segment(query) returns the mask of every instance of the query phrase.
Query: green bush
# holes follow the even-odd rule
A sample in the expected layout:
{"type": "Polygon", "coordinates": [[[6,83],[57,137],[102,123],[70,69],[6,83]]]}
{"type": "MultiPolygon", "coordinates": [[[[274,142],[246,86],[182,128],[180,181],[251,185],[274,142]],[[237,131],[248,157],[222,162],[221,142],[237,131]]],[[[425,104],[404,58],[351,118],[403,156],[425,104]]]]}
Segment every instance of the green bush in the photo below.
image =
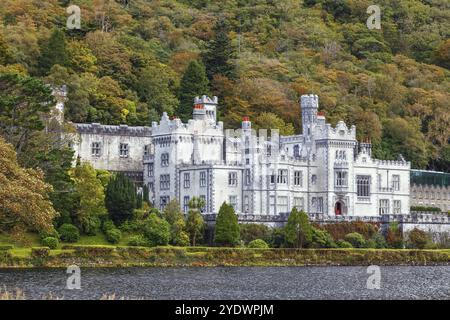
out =
{"type": "Polygon", "coordinates": [[[363,248],[365,245],[365,241],[364,237],[360,234],[356,232],[352,232],[352,233],[347,234],[344,239],[346,241],[352,244],[353,247],[358,248],[363,248]]]}
{"type": "Polygon", "coordinates": [[[46,247],[33,247],[31,250],[31,254],[32,258],[46,258],[50,255],[49,254],[50,249],[46,247]]]}
{"type": "Polygon", "coordinates": [[[59,229],[60,239],[64,242],[66,242],[73,243],[78,241],[80,236],[79,231],[77,227],[71,224],[63,224],[59,229]]]}
{"type": "Polygon", "coordinates": [[[142,235],[137,235],[129,238],[128,243],[129,246],[148,246],[149,244],[146,238],[142,235]]]}
{"type": "Polygon", "coordinates": [[[333,240],[330,234],[325,230],[313,227],[312,232],[312,240],[311,247],[316,248],[331,248],[336,247],[336,245],[333,240]]]}
{"type": "Polygon", "coordinates": [[[338,240],[336,243],[339,248],[353,248],[352,244],[346,241],[342,240],[338,240]]]}
{"type": "Polygon", "coordinates": [[[42,240],[42,245],[50,248],[51,249],[56,249],[58,247],[59,243],[58,239],[54,237],[47,237],[43,239],[42,240]]]}
{"type": "Polygon", "coordinates": [[[105,233],[106,235],[107,230],[113,229],[116,228],[116,227],[113,221],[108,219],[109,220],[105,220],[102,225],[102,229],[103,233],[105,233]]]}
{"type": "Polygon", "coordinates": [[[15,247],[12,245],[0,245],[0,251],[7,251],[12,249],[15,247]]]}
{"type": "Polygon", "coordinates": [[[107,241],[113,244],[115,244],[119,243],[122,236],[122,234],[120,230],[116,228],[111,228],[113,229],[108,229],[105,234],[106,236],[107,241]]]}
{"type": "Polygon", "coordinates": [[[387,248],[387,244],[385,239],[383,235],[379,233],[377,233],[370,239],[373,240],[375,244],[375,248],[380,249],[387,248]]]}
{"type": "Polygon", "coordinates": [[[247,224],[241,224],[239,225],[240,233],[240,238],[247,244],[252,241],[258,239],[262,239],[267,242],[269,242],[271,233],[269,227],[265,225],[261,224],[256,224],[251,223],[247,224]]]}
{"type": "Polygon", "coordinates": [[[147,220],[146,220],[144,229],[144,234],[147,239],[150,246],[167,245],[170,239],[170,224],[164,219],[160,218],[153,212],[147,220]]]}
{"type": "Polygon", "coordinates": [[[268,244],[263,240],[261,239],[257,239],[250,241],[248,245],[249,248],[269,248],[268,244]]]}

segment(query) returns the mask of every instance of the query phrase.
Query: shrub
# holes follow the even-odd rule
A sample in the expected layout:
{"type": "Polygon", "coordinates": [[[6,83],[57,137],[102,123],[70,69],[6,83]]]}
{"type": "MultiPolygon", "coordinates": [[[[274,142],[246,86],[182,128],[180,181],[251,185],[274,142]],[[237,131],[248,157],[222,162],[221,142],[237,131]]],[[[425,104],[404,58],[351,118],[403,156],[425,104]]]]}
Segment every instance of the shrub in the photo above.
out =
{"type": "Polygon", "coordinates": [[[174,245],[181,246],[189,246],[190,242],[189,236],[186,232],[182,231],[182,232],[176,234],[175,238],[173,239],[174,245]]]}
{"type": "Polygon", "coordinates": [[[107,219],[109,220],[105,220],[102,225],[102,230],[106,235],[107,230],[113,229],[116,228],[114,223],[112,222],[114,221],[107,219]]]}
{"type": "Polygon", "coordinates": [[[270,231],[269,227],[263,224],[256,224],[250,223],[248,224],[241,224],[239,230],[240,228],[240,234],[241,240],[243,240],[246,244],[254,240],[258,239],[262,239],[267,242],[270,241],[270,231]]]}
{"type": "Polygon", "coordinates": [[[415,228],[409,232],[408,235],[408,242],[407,240],[408,247],[420,249],[424,249],[431,240],[427,233],[419,229],[415,228]]]}
{"type": "Polygon", "coordinates": [[[371,239],[375,244],[375,248],[382,249],[387,247],[387,244],[385,239],[383,235],[379,233],[376,233],[371,239]]]}
{"type": "Polygon", "coordinates": [[[338,240],[337,243],[336,243],[339,248],[353,248],[352,244],[346,241],[342,240],[338,240]]]}
{"type": "Polygon", "coordinates": [[[250,241],[248,245],[249,248],[269,248],[268,244],[263,240],[261,239],[257,239],[250,241]]]}
{"type": "Polygon", "coordinates": [[[364,237],[360,234],[356,232],[352,232],[352,233],[347,234],[344,239],[346,241],[352,244],[353,247],[357,248],[361,248],[365,246],[365,241],[364,237]]]}
{"type": "Polygon", "coordinates": [[[155,213],[152,213],[146,221],[144,229],[144,234],[150,246],[167,245],[170,239],[170,225],[167,221],[163,219],[158,217],[155,213]]]}
{"type": "Polygon", "coordinates": [[[79,231],[77,227],[71,224],[63,224],[59,229],[60,239],[65,242],[73,243],[78,241],[80,236],[79,231]]]}
{"type": "Polygon", "coordinates": [[[273,228],[271,232],[270,239],[270,246],[274,248],[278,248],[282,247],[285,242],[286,242],[285,238],[284,229],[282,228],[273,228]]]}
{"type": "Polygon", "coordinates": [[[365,239],[369,239],[373,237],[377,233],[379,228],[377,224],[360,221],[354,221],[350,222],[343,222],[333,223],[321,225],[316,227],[327,231],[332,237],[335,241],[344,238],[347,234],[351,233],[356,232],[362,235],[365,239]]]}
{"type": "Polygon", "coordinates": [[[46,247],[33,247],[31,250],[31,254],[32,258],[47,258],[49,255],[49,251],[50,249],[46,247]]]}
{"type": "Polygon", "coordinates": [[[315,248],[332,248],[336,246],[330,234],[325,230],[318,229],[313,227],[312,232],[312,241],[311,246],[315,248]]]}
{"type": "Polygon", "coordinates": [[[287,223],[284,228],[286,243],[287,244],[292,247],[301,248],[310,245],[312,240],[312,227],[309,221],[309,219],[306,213],[302,211],[298,211],[296,208],[293,208],[288,218],[287,223]]]}
{"type": "Polygon", "coordinates": [[[42,240],[42,245],[50,248],[51,249],[56,249],[58,247],[59,243],[58,239],[54,237],[47,237],[43,239],[42,240]]]}
{"type": "Polygon", "coordinates": [[[148,246],[149,244],[146,238],[142,235],[137,235],[129,238],[128,243],[129,246],[148,246]]]}
{"type": "Polygon", "coordinates": [[[0,245],[0,251],[7,251],[12,249],[15,247],[12,245],[0,245]]]}
{"type": "Polygon", "coordinates": [[[398,222],[391,222],[389,226],[386,237],[386,242],[390,248],[399,248],[397,249],[403,248],[404,243],[403,242],[403,236],[398,225],[398,222]]]}
{"type": "Polygon", "coordinates": [[[117,244],[120,241],[122,234],[120,230],[116,228],[111,228],[113,229],[108,229],[105,234],[106,236],[107,241],[113,244],[117,244]]]}
{"type": "Polygon", "coordinates": [[[240,237],[238,219],[232,206],[224,202],[221,206],[218,214],[216,219],[215,230],[214,243],[225,246],[234,246],[240,243],[240,237]]]}

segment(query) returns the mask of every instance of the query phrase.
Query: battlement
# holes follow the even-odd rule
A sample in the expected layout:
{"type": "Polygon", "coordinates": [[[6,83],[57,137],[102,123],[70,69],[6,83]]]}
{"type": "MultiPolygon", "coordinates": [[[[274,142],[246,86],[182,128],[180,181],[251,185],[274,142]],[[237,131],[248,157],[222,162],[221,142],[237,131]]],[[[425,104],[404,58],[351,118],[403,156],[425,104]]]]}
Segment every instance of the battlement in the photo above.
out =
{"type": "Polygon", "coordinates": [[[198,96],[194,98],[194,105],[207,105],[205,104],[213,105],[217,105],[218,103],[218,97],[216,96],[214,96],[211,98],[205,95],[204,95],[200,97],[198,97],[198,96]]]}
{"type": "Polygon", "coordinates": [[[304,109],[310,108],[317,109],[318,109],[319,105],[319,100],[318,96],[313,94],[308,94],[310,95],[302,95],[301,98],[301,108],[304,109]]]}
{"type": "Polygon", "coordinates": [[[374,163],[380,166],[393,166],[409,168],[410,166],[410,162],[401,160],[384,160],[374,159],[374,163]]]}
{"type": "Polygon", "coordinates": [[[113,135],[130,136],[134,136],[151,137],[152,131],[150,127],[139,126],[135,126],[131,127],[127,125],[102,125],[98,123],[85,124],[75,123],[75,128],[79,134],[94,134],[113,135]]]}

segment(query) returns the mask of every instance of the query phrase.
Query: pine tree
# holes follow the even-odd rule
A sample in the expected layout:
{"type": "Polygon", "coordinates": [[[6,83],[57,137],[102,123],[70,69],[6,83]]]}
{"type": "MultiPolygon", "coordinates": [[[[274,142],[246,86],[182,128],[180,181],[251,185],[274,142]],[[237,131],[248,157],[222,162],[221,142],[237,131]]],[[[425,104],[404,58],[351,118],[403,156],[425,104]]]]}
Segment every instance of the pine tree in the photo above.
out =
{"type": "Polygon", "coordinates": [[[136,194],[134,184],[123,174],[120,173],[113,177],[112,177],[107,187],[106,194],[105,203],[109,213],[110,217],[116,224],[120,224],[126,220],[130,219],[132,217],[134,209],[136,208],[136,194]]]}
{"type": "Polygon", "coordinates": [[[62,66],[66,66],[68,62],[68,55],[66,49],[66,41],[64,33],[60,29],[55,29],[51,35],[47,43],[42,46],[41,51],[42,53],[39,59],[39,64],[40,70],[42,74],[47,74],[50,70],[52,66],[57,64],[62,66]]]}
{"type": "Polygon", "coordinates": [[[214,241],[218,244],[228,246],[232,246],[238,244],[240,239],[240,235],[238,221],[237,217],[232,206],[224,202],[221,207],[218,214],[216,221],[215,230],[215,236],[214,241]]]}
{"type": "Polygon", "coordinates": [[[312,227],[309,221],[308,217],[306,213],[302,211],[299,212],[296,208],[293,208],[289,216],[288,221],[284,229],[286,242],[290,245],[292,245],[297,248],[301,248],[308,244],[312,241],[312,227]]]}
{"type": "Polygon", "coordinates": [[[191,117],[193,106],[193,101],[196,96],[207,95],[209,92],[208,86],[209,82],[206,73],[205,66],[199,61],[194,60],[190,62],[181,80],[179,92],[179,97],[180,103],[177,111],[179,116],[181,120],[186,121],[190,119],[191,117]]]}
{"type": "Polygon", "coordinates": [[[235,78],[235,68],[231,61],[234,57],[231,41],[228,35],[228,25],[225,19],[221,18],[216,23],[214,28],[215,36],[208,44],[207,50],[202,57],[205,65],[207,74],[209,79],[212,80],[214,75],[220,74],[229,78],[235,78]]]}

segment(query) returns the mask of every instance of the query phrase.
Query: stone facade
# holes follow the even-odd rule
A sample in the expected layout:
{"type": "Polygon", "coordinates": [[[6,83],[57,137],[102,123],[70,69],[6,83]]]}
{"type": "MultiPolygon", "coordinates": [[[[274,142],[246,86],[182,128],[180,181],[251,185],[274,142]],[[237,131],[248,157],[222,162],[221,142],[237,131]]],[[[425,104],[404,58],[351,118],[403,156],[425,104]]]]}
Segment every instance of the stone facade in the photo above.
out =
{"type": "Polygon", "coordinates": [[[450,174],[442,172],[419,170],[411,170],[411,206],[424,207],[432,207],[439,208],[444,212],[450,211],[450,174]]]}

